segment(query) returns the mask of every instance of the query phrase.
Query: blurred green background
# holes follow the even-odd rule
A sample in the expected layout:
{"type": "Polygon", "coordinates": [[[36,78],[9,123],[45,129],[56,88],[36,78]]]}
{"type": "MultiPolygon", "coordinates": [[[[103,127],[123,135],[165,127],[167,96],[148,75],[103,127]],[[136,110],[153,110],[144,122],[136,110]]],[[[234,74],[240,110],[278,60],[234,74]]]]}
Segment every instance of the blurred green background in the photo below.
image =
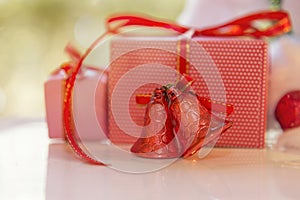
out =
{"type": "Polygon", "coordinates": [[[151,15],[156,17],[174,20],[177,18],[184,6],[185,0],[88,0],[84,1],[74,0],[0,0],[0,117],[45,117],[43,88],[43,84],[51,72],[63,62],[68,59],[63,51],[66,44],[70,41],[76,41],[76,25],[84,23],[81,19],[88,17],[95,20],[94,26],[88,41],[84,42],[87,44],[99,34],[104,31],[103,27],[105,18],[111,14],[120,13],[137,13],[151,15]]]}

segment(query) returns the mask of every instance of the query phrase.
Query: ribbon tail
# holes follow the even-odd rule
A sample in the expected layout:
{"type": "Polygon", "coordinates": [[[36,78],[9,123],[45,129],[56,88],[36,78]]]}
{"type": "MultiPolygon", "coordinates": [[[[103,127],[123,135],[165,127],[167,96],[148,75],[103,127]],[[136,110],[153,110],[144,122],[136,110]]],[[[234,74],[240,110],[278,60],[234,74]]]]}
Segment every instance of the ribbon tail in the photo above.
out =
{"type": "Polygon", "coordinates": [[[78,143],[77,139],[75,137],[75,132],[71,123],[70,122],[72,117],[71,116],[72,111],[71,108],[72,102],[70,97],[72,96],[72,92],[69,91],[71,90],[70,83],[72,82],[73,76],[72,76],[66,80],[66,90],[64,104],[64,125],[66,138],[71,147],[75,153],[86,161],[92,164],[101,165],[107,165],[103,163],[96,160],[85,153],[78,143]],[[66,99],[69,99],[67,102],[66,99]]]}

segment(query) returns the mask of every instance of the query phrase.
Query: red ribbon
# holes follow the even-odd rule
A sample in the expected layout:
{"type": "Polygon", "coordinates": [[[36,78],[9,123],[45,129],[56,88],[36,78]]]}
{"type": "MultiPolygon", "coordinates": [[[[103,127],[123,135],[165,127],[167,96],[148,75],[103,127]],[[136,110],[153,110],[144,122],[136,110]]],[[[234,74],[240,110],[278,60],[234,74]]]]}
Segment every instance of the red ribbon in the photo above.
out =
{"type": "MultiPolygon", "coordinates": [[[[208,111],[212,113],[212,112],[223,113],[227,116],[231,115],[233,113],[234,109],[233,105],[229,104],[226,104],[215,101],[212,100],[204,97],[197,96],[197,98],[200,104],[205,107],[208,111]],[[211,109],[213,108],[214,110],[211,109]]],[[[139,105],[146,105],[150,102],[152,95],[153,94],[140,94],[136,95],[136,103],[139,105]]],[[[186,80],[189,82],[194,80],[189,79],[191,80],[186,80]]],[[[189,77],[187,76],[186,76],[184,77],[189,77]]]]}
{"type": "MultiPolygon", "coordinates": [[[[229,104],[224,104],[219,102],[213,101],[207,98],[197,96],[198,99],[200,104],[206,108],[209,112],[225,112],[224,114],[227,116],[231,115],[233,113],[234,109],[233,105],[229,104]],[[214,108],[214,110],[211,109],[214,108]]],[[[153,94],[140,94],[136,95],[136,103],[140,105],[146,105],[150,102],[152,95],[153,94]]]]}
{"type": "MultiPolygon", "coordinates": [[[[107,31],[96,40],[91,45],[82,56],[78,56],[76,53],[72,54],[74,58],[79,58],[66,81],[66,85],[64,101],[64,108],[63,117],[66,138],[72,148],[76,153],[78,155],[88,162],[93,164],[104,165],[104,164],[88,155],[83,150],[79,145],[75,135],[74,124],[72,116],[72,100],[73,90],[76,78],[80,71],[84,60],[103,38],[110,34],[120,33],[122,28],[130,26],[134,26],[151,27],[162,28],[173,31],[178,34],[182,34],[191,29],[174,23],[159,21],[161,20],[154,20],[136,16],[128,16],[124,15],[109,18],[106,23],[107,31]]],[[[244,17],[219,26],[201,30],[195,30],[193,37],[198,36],[212,36],[225,37],[244,36],[248,36],[256,38],[277,36],[289,32],[291,29],[291,23],[288,14],[283,11],[266,11],[244,17]],[[259,21],[264,21],[266,20],[273,22],[271,26],[263,30],[259,30],[254,26],[254,22],[259,21]]]]}
{"type": "MultiPolygon", "coordinates": [[[[59,69],[51,73],[54,75],[60,73],[62,70],[67,77],[65,84],[64,108],[64,126],[66,135],[65,135],[67,140],[72,148],[76,153],[78,155],[90,163],[100,165],[106,165],[102,163],[101,163],[87,155],[83,150],[78,144],[78,139],[75,138],[73,133],[75,132],[74,127],[72,115],[72,100],[70,96],[71,95],[72,96],[73,91],[69,90],[74,87],[75,80],[77,75],[82,72],[78,66],[78,63],[83,61],[82,59],[83,57],[80,53],[75,47],[70,44],[68,44],[65,49],[65,52],[70,56],[71,60],[70,62],[67,62],[61,65],[59,69]],[[73,75],[76,74],[76,76],[73,75]]],[[[95,67],[82,65],[87,69],[104,73],[106,73],[106,72],[95,67]]]]}
{"type": "MultiPolygon", "coordinates": [[[[214,27],[201,30],[195,30],[193,37],[198,36],[214,36],[223,37],[244,36],[248,36],[256,38],[267,37],[271,37],[283,34],[289,32],[291,29],[291,22],[287,13],[283,11],[266,11],[246,16],[236,20],[231,21],[227,23],[214,27]],[[254,26],[254,22],[261,21],[266,21],[273,22],[273,24],[264,30],[259,30],[254,26]]],[[[168,30],[172,30],[180,34],[185,33],[192,28],[182,26],[171,22],[164,22],[159,20],[155,20],[149,19],[143,17],[126,15],[122,15],[120,16],[112,17],[108,19],[106,25],[108,32],[115,33],[119,33],[122,28],[130,26],[154,27],[159,28],[163,28],[168,30]],[[120,23],[115,26],[112,25],[116,23],[120,23]]]]}

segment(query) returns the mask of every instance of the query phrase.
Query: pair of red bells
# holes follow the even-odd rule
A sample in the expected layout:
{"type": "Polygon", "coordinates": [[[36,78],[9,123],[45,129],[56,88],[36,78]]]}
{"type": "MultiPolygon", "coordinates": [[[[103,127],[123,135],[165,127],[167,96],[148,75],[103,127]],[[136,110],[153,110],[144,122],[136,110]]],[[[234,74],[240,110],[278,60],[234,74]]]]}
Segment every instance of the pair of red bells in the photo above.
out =
{"type": "Polygon", "coordinates": [[[141,136],[133,145],[131,148],[131,152],[139,156],[147,158],[169,158],[188,157],[194,154],[202,147],[208,145],[217,140],[220,135],[232,126],[232,122],[217,116],[212,111],[215,113],[215,108],[223,107],[225,117],[233,112],[233,106],[217,104],[214,106],[212,101],[200,97],[191,91],[191,87],[192,81],[188,76],[173,85],[169,84],[160,88],[156,88],[153,93],[150,101],[147,105],[144,121],[144,125],[141,136]]]}

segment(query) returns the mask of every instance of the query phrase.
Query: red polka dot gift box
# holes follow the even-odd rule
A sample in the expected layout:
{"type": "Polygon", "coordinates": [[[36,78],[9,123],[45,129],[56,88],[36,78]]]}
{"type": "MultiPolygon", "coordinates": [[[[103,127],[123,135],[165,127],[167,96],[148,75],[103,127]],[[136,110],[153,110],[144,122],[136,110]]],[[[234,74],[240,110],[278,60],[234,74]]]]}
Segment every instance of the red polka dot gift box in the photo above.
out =
{"type": "Polygon", "coordinates": [[[217,146],[224,147],[263,148],[265,144],[266,114],[268,79],[268,56],[267,45],[264,41],[256,39],[232,38],[209,38],[195,37],[191,39],[183,37],[147,37],[119,36],[111,41],[111,59],[108,83],[108,127],[110,140],[114,143],[134,143],[139,137],[144,124],[145,106],[137,104],[136,97],[151,94],[156,87],[176,82],[185,73],[194,79],[192,90],[200,96],[224,104],[230,104],[234,105],[234,111],[227,119],[234,123],[218,140],[217,146]]]}

